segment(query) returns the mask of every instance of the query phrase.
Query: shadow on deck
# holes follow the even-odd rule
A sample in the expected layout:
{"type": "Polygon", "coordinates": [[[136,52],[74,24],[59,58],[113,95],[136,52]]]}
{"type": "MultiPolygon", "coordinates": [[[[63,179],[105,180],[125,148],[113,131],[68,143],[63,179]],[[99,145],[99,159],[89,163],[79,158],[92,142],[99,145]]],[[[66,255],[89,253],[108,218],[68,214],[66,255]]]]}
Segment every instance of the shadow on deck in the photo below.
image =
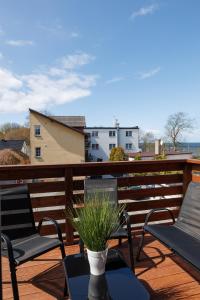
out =
{"type": "MultiPolygon", "coordinates": [[[[168,249],[153,238],[147,235],[141,262],[136,264],[136,274],[141,281],[147,288],[151,295],[151,300],[180,299],[200,299],[200,273],[199,273],[187,263],[180,258],[173,254],[168,249]]],[[[60,252],[57,248],[33,261],[25,264],[18,268],[17,275],[21,300],[35,299],[40,300],[63,299],[64,279],[64,274],[60,259],[60,252]]],[[[13,299],[11,286],[10,282],[9,267],[6,259],[3,259],[3,299],[13,299]]],[[[66,246],[66,254],[78,253],[78,246],[66,246]]],[[[128,249],[127,242],[124,242],[120,248],[128,262],[128,249]]],[[[136,250],[139,238],[135,238],[135,250],[136,250]]],[[[116,246],[116,242],[112,242],[112,247],[116,246]]],[[[130,299],[135,297],[130,295],[130,299]]]]}

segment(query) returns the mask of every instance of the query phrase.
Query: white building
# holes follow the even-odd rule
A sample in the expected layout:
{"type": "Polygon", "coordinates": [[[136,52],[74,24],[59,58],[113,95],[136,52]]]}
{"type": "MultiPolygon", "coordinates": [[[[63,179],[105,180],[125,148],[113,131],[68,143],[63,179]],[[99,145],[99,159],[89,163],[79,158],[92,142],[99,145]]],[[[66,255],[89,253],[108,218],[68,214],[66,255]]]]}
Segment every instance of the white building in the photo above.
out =
{"type": "Polygon", "coordinates": [[[86,155],[88,155],[89,159],[95,161],[102,160],[104,161],[109,160],[110,153],[112,148],[121,146],[124,149],[126,153],[135,152],[139,151],[139,127],[135,126],[136,127],[119,127],[118,123],[113,127],[86,127],[84,130],[87,135],[86,146],[86,155]]]}

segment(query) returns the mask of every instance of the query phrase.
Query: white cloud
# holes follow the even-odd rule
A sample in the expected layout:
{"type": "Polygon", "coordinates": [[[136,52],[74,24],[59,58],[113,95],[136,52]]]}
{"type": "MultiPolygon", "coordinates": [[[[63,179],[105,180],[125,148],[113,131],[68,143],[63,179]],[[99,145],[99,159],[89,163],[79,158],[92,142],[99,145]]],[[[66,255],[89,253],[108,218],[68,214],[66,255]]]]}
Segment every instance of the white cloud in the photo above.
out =
{"type": "Polygon", "coordinates": [[[156,4],[152,4],[152,5],[141,7],[139,10],[135,11],[131,14],[131,18],[132,20],[136,18],[137,17],[145,16],[151,14],[152,14],[158,9],[158,5],[156,4]]]}
{"type": "Polygon", "coordinates": [[[55,66],[39,72],[23,75],[16,74],[6,69],[0,69],[0,102],[1,112],[21,112],[26,111],[30,108],[38,110],[45,109],[51,106],[59,105],[70,102],[83,97],[89,96],[91,93],[91,89],[96,83],[97,75],[88,75],[77,73],[64,69],[63,66],[55,66]]]}
{"type": "Polygon", "coordinates": [[[78,38],[80,36],[78,32],[71,32],[70,37],[73,38],[78,38]]]}
{"type": "Polygon", "coordinates": [[[63,27],[59,22],[55,21],[53,25],[39,24],[38,27],[40,30],[44,31],[48,34],[59,37],[63,37],[65,34],[64,29],[63,31],[63,27]]]}
{"type": "Polygon", "coordinates": [[[110,84],[119,82],[124,80],[126,78],[122,77],[115,77],[111,79],[106,81],[107,86],[109,84],[110,84]]]}
{"type": "Polygon", "coordinates": [[[158,68],[155,68],[151,70],[145,72],[141,72],[138,77],[138,78],[142,80],[150,78],[154,76],[160,72],[161,68],[160,67],[156,67],[158,68]]]}
{"type": "Polygon", "coordinates": [[[71,55],[69,55],[67,56],[62,58],[61,62],[63,66],[63,68],[70,70],[75,69],[81,66],[85,65],[89,63],[95,59],[95,57],[91,55],[86,53],[85,53],[82,52],[71,55]]]}
{"type": "Polygon", "coordinates": [[[33,46],[34,44],[35,43],[31,40],[7,40],[6,43],[8,45],[16,47],[29,46],[33,46]]]}

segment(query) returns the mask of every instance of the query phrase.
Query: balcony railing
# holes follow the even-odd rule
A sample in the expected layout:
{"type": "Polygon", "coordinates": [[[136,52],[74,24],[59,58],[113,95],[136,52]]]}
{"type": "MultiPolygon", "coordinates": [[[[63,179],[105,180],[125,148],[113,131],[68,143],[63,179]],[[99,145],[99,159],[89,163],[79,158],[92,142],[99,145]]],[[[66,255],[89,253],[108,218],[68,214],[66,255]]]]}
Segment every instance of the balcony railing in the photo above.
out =
{"type": "MultiPolygon", "coordinates": [[[[13,186],[27,182],[30,190],[34,212],[35,222],[38,222],[42,217],[47,216],[54,218],[60,223],[62,231],[65,236],[68,243],[72,243],[76,235],[68,222],[65,218],[64,209],[70,205],[74,205],[78,201],[83,201],[84,176],[111,175],[117,176],[118,184],[118,196],[119,202],[125,202],[127,210],[131,215],[132,230],[139,230],[144,222],[146,214],[150,209],[154,208],[171,207],[176,217],[177,216],[182,202],[182,198],[190,181],[198,181],[198,172],[200,169],[200,161],[196,160],[162,160],[160,161],[109,162],[73,164],[61,165],[35,165],[13,166],[0,166],[0,188],[13,186]]],[[[158,212],[153,217],[151,221],[155,222],[169,222],[168,215],[164,212],[158,212]]],[[[43,228],[43,234],[50,235],[54,233],[54,227],[47,223],[43,228]]]]}

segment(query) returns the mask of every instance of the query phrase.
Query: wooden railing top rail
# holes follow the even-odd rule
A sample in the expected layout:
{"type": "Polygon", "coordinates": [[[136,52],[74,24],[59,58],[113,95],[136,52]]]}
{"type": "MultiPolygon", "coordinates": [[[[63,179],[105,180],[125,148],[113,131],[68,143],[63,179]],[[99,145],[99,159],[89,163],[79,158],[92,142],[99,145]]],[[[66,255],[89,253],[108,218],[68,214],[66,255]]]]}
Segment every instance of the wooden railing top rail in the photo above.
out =
{"type": "Polygon", "coordinates": [[[190,164],[200,165],[200,160],[198,159],[189,159],[188,158],[187,163],[190,164]]]}
{"type": "Polygon", "coordinates": [[[151,160],[147,161],[120,162],[97,162],[73,164],[51,165],[20,165],[4,166],[0,166],[0,180],[8,180],[26,178],[26,179],[37,178],[45,178],[66,177],[66,170],[70,170],[72,176],[85,176],[98,175],[120,173],[144,173],[149,172],[172,171],[183,170],[186,165],[186,160],[151,160]]]}
{"type": "Polygon", "coordinates": [[[44,164],[34,165],[30,164],[22,165],[0,165],[0,169],[1,171],[6,170],[13,167],[19,170],[30,169],[43,169],[44,167],[53,169],[56,168],[77,168],[94,167],[98,167],[100,164],[102,167],[113,166],[111,165],[121,166],[138,165],[150,165],[154,164],[158,165],[161,164],[166,165],[164,164],[169,164],[169,162],[179,163],[194,162],[199,160],[176,159],[172,160],[148,160],[128,161],[122,161],[94,162],[87,162],[68,164],[44,164]]]}

